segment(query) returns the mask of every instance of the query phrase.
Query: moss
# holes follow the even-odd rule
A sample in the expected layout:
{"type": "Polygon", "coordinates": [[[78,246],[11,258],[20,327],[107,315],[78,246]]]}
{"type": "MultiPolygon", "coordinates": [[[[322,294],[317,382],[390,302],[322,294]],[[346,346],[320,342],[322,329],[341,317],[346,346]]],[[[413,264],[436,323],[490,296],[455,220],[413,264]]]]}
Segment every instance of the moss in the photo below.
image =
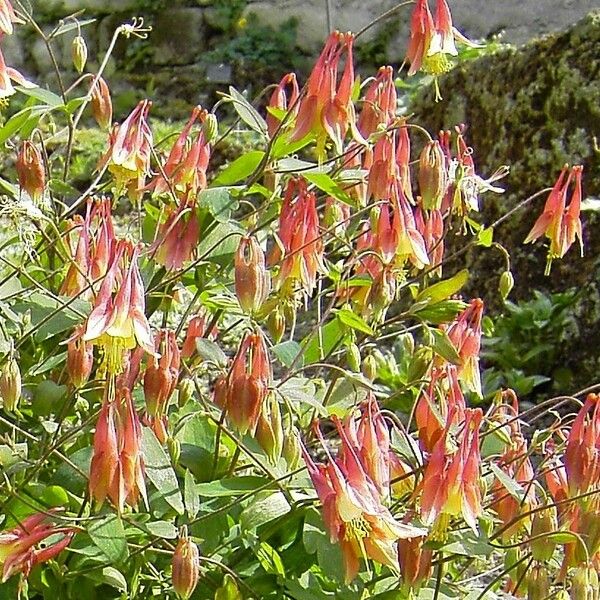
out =
{"type": "MultiPolygon", "coordinates": [[[[539,190],[552,185],[564,163],[584,164],[584,196],[600,196],[600,153],[594,150],[593,136],[599,134],[600,116],[600,12],[593,12],[567,31],[537,40],[519,49],[503,48],[493,55],[459,65],[439,81],[444,99],[436,104],[433,88],[426,88],[413,104],[414,120],[435,131],[463,122],[469,125],[467,137],[474,150],[478,171],[483,175],[491,174],[500,164],[511,164],[511,172],[504,182],[506,193],[500,196],[485,195],[483,203],[484,220],[490,222],[525,198],[539,190]]],[[[600,224],[600,217],[590,211],[584,214],[585,257],[580,260],[574,247],[562,261],[554,261],[551,277],[543,277],[546,249],[541,243],[523,247],[522,243],[544,203],[544,198],[539,198],[526,209],[499,227],[494,238],[505,245],[511,253],[516,283],[513,299],[529,299],[533,289],[560,291],[573,288],[585,290],[578,308],[579,332],[565,343],[559,359],[575,373],[575,383],[582,386],[597,379],[598,357],[588,353],[595,347],[596,337],[600,329],[600,236],[591,234],[600,224]]],[[[475,276],[470,292],[482,295],[491,308],[500,308],[496,285],[502,262],[498,256],[477,250],[468,256],[475,276]]]]}

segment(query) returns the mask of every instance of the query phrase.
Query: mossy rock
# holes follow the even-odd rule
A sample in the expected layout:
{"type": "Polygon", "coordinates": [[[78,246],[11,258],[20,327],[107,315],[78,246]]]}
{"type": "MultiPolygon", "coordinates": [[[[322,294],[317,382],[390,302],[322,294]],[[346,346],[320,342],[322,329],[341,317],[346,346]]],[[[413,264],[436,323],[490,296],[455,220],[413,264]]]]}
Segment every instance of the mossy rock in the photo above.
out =
{"type": "MultiPolygon", "coordinates": [[[[520,48],[508,47],[474,61],[461,63],[439,81],[444,100],[436,102],[433,86],[424,90],[411,107],[414,122],[422,124],[432,131],[451,128],[458,123],[468,123],[467,140],[473,147],[478,172],[485,177],[503,163],[511,166],[510,175],[502,182],[507,191],[502,195],[487,194],[482,201],[483,221],[489,223],[535,192],[553,185],[564,163],[584,165],[584,197],[600,197],[600,154],[593,138],[600,135],[600,11],[595,11],[566,31],[536,40],[520,48]]],[[[564,343],[559,360],[574,373],[569,389],[573,390],[596,382],[600,371],[600,354],[597,350],[597,336],[600,332],[600,237],[597,233],[600,220],[598,212],[583,212],[584,258],[579,258],[575,245],[563,260],[553,262],[551,276],[543,276],[547,249],[540,241],[534,246],[523,246],[523,241],[544,205],[545,197],[540,197],[498,227],[494,238],[510,250],[516,285],[511,297],[517,300],[530,298],[533,290],[558,291],[574,288],[582,291],[577,310],[579,332],[564,343]]],[[[468,257],[474,275],[469,292],[483,297],[492,310],[501,308],[497,286],[503,263],[501,255],[476,248],[468,257]]]]}

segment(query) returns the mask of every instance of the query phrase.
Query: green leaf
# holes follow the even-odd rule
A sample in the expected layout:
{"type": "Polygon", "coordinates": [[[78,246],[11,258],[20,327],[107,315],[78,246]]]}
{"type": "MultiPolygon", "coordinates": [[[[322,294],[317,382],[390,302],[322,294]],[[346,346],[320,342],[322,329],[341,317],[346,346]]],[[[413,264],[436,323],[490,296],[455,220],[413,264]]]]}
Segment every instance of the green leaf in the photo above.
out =
{"type": "Polygon", "coordinates": [[[519,483],[508,475],[494,463],[490,461],[489,467],[499,481],[512,496],[521,502],[525,496],[525,492],[519,483]]]}
{"type": "Polygon", "coordinates": [[[239,206],[239,202],[231,196],[229,189],[225,187],[214,187],[203,190],[198,197],[199,207],[207,209],[218,222],[227,222],[232,214],[239,206]]]}
{"type": "Polygon", "coordinates": [[[0,130],[0,143],[4,143],[8,139],[14,134],[18,132],[24,125],[30,117],[32,110],[31,108],[25,108],[11,117],[0,130]]]}
{"type": "Polygon", "coordinates": [[[319,347],[319,336],[315,333],[305,345],[304,356],[304,360],[305,364],[311,364],[320,360],[334,350],[344,337],[345,333],[341,323],[338,319],[334,319],[323,326],[321,330],[322,348],[319,347]]]}
{"type": "Polygon", "coordinates": [[[57,108],[64,105],[62,98],[49,90],[40,87],[28,88],[21,86],[16,86],[16,89],[20,92],[42,102],[50,108],[57,108]]]}
{"type": "Polygon", "coordinates": [[[467,282],[469,277],[469,271],[466,269],[460,271],[452,277],[434,284],[421,291],[416,298],[416,302],[426,301],[431,304],[440,302],[459,292],[467,282]]]}
{"type": "Polygon", "coordinates": [[[56,29],[53,31],[49,37],[49,39],[53,39],[71,31],[78,30],[78,32],[80,28],[96,22],[97,19],[91,18],[92,19],[75,20],[64,22],[56,29]]]}
{"type": "Polygon", "coordinates": [[[199,497],[194,477],[190,471],[186,469],[184,480],[184,502],[189,519],[194,519],[198,513],[200,508],[199,497]]]}
{"type": "Polygon", "coordinates": [[[461,363],[460,356],[445,331],[438,329],[432,329],[431,331],[434,337],[434,341],[433,350],[439,355],[451,363],[457,365],[461,363]]]}
{"type": "Polygon", "coordinates": [[[214,600],[243,600],[243,597],[238,588],[235,579],[231,575],[227,573],[224,577],[222,586],[216,590],[214,600]]]}
{"type": "Polygon", "coordinates": [[[462,531],[451,534],[449,543],[443,546],[444,551],[467,556],[489,556],[496,550],[483,535],[477,536],[471,531],[462,531]]]}
{"type": "Polygon", "coordinates": [[[233,478],[228,478],[210,482],[197,484],[196,489],[201,496],[214,497],[223,497],[244,495],[257,489],[265,485],[269,480],[263,477],[255,476],[241,476],[233,478]]]}
{"type": "Polygon", "coordinates": [[[142,451],[144,460],[146,475],[154,485],[161,497],[179,514],[184,514],[184,508],[182,496],[179,489],[176,475],[171,465],[170,458],[164,450],[151,429],[147,427],[142,427],[142,451]]]}
{"type": "Polygon", "coordinates": [[[289,503],[282,492],[266,492],[257,493],[252,502],[242,512],[240,516],[240,525],[243,530],[252,530],[257,528],[290,512],[291,508],[289,503]]]}
{"type": "Polygon", "coordinates": [[[346,308],[343,308],[336,313],[338,319],[345,325],[353,329],[369,335],[375,335],[375,333],[371,327],[367,324],[361,316],[346,308]]]}
{"type": "MultiPolygon", "coordinates": [[[[272,347],[272,352],[285,367],[291,367],[297,359],[298,355],[302,352],[302,348],[299,343],[293,340],[288,340],[272,347]]],[[[302,366],[302,361],[300,358],[297,362],[298,366],[302,366]]]]}
{"type": "Polygon", "coordinates": [[[318,188],[334,198],[348,205],[353,206],[355,204],[347,192],[336,182],[328,174],[320,172],[309,172],[303,174],[304,177],[318,188]]]}
{"type": "Polygon", "coordinates": [[[197,250],[198,255],[212,262],[224,265],[228,265],[232,262],[232,258],[238,246],[241,230],[230,223],[218,223],[208,234],[203,237],[198,245],[197,250]]]}
{"type": "Polygon", "coordinates": [[[412,314],[418,314],[420,318],[432,324],[436,325],[450,322],[462,311],[467,307],[466,303],[460,300],[449,299],[444,301],[433,304],[427,304],[423,307],[421,303],[418,305],[413,305],[409,311],[412,314]]]}
{"type": "Polygon", "coordinates": [[[104,554],[111,563],[119,563],[125,560],[128,555],[128,551],[123,524],[120,518],[116,514],[111,514],[106,517],[98,521],[94,521],[88,529],[88,532],[93,542],[104,554]]]}
{"type": "Polygon", "coordinates": [[[227,358],[225,354],[218,344],[212,340],[205,338],[196,338],[196,349],[200,357],[205,361],[210,362],[219,367],[225,367],[227,364],[227,358]]]}
{"type": "Polygon", "coordinates": [[[477,239],[477,244],[484,247],[490,247],[493,242],[493,237],[494,231],[492,227],[487,228],[483,228],[478,232],[477,239]]]}
{"type": "Polygon", "coordinates": [[[309,508],[306,512],[303,533],[303,543],[306,549],[309,554],[317,553],[317,562],[327,576],[341,583],[343,579],[344,568],[340,545],[330,543],[329,536],[325,531],[324,523],[319,512],[313,508],[309,508]]]}
{"type": "Polygon", "coordinates": [[[169,521],[160,520],[146,523],[143,526],[147,531],[153,535],[166,539],[173,539],[177,538],[178,534],[178,530],[173,523],[169,521]]]}
{"type": "Polygon", "coordinates": [[[101,581],[106,584],[119,590],[126,593],[128,588],[127,587],[127,582],[123,574],[112,566],[108,566],[103,568],[101,572],[101,581]]]}
{"type": "Polygon", "coordinates": [[[267,123],[263,118],[241,93],[238,92],[234,87],[230,86],[229,91],[231,101],[235,110],[242,120],[252,129],[263,136],[267,136],[267,123]]]}
{"type": "Polygon", "coordinates": [[[268,573],[285,577],[285,570],[282,559],[277,551],[265,541],[261,542],[253,548],[256,556],[264,570],[268,573]]]}
{"type": "Polygon", "coordinates": [[[236,184],[241,181],[255,171],[265,155],[264,151],[254,150],[243,155],[232,162],[216,177],[212,184],[214,186],[224,186],[236,184]]]}

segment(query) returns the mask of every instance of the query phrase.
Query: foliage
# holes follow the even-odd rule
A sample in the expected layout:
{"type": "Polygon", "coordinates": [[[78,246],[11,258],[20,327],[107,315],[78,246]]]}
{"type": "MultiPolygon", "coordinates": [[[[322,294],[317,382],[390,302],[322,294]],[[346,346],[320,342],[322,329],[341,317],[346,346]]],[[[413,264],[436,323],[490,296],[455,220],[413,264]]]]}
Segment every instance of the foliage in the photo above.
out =
{"type": "MultiPolygon", "coordinates": [[[[447,271],[469,250],[502,249],[507,264],[499,288],[504,299],[510,293],[510,256],[492,238],[499,220],[484,224],[478,212],[480,194],[501,192],[496,183],[503,171],[485,179],[476,172],[463,127],[433,136],[399,115],[393,69],[386,67],[361,90],[354,77],[353,34],[332,33],[302,92],[293,72],[273,87],[266,109],[232,87],[211,111],[196,105],[187,122],[155,126],[149,99],[139,101],[126,118],[115,124],[105,68],[118,39],[144,38],[149,31],[137,19],[118,28],[97,70],[72,81],[57,72],[58,90],[41,89],[9,70],[19,87],[6,87],[7,115],[0,136],[15,164],[1,179],[3,228],[0,249],[0,456],[4,485],[0,490],[2,598],[141,598],[228,599],[497,598],[505,591],[540,599],[568,589],[576,598],[597,588],[600,397],[550,399],[533,413],[521,413],[514,390],[497,389],[487,413],[466,403],[482,401],[480,354],[484,302],[462,296],[469,270],[447,271]],[[217,116],[233,111],[237,121],[226,128],[217,116]],[[410,147],[420,135],[426,143],[418,158],[410,147]],[[459,239],[461,249],[447,257],[445,244],[459,239]],[[576,405],[576,420],[558,409],[576,405]],[[547,427],[542,418],[551,410],[555,420],[547,427]],[[88,154],[75,152],[84,137],[88,154]],[[102,131],[90,129],[92,116],[102,131]]],[[[564,170],[530,236],[550,239],[549,262],[562,258],[579,235],[580,166],[564,170]]],[[[436,77],[447,69],[453,29],[441,11],[409,52],[410,67],[436,77]],[[435,34],[449,38],[436,51],[435,34]]],[[[537,299],[533,304],[512,309],[511,319],[497,321],[496,331],[523,329],[524,364],[536,364],[526,350],[541,314],[548,328],[571,298],[537,299]]],[[[20,26],[32,26],[50,50],[75,22],[45,33],[25,11],[20,26]]],[[[17,20],[3,3],[5,35],[17,20]]]]}

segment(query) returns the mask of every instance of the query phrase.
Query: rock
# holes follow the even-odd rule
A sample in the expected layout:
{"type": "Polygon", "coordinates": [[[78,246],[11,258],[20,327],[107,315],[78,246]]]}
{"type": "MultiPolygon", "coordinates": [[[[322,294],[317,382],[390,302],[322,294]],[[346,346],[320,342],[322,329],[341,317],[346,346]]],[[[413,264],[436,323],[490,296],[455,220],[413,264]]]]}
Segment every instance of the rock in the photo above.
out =
{"type": "MultiPolygon", "coordinates": [[[[490,175],[501,164],[511,164],[511,173],[504,181],[505,195],[484,195],[483,206],[484,220],[489,223],[535,192],[553,185],[564,163],[584,164],[584,197],[600,197],[600,153],[594,147],[593,136],[599,134],[600,114],[600,12],[593,12],[568,30],[530,43],[519,49],[507,48],[471,62],[464,62],[439,80],[444,99],[436,104],[433,89],[427,89],[408,110],[414,113],[413,120],[433,131],[449,128],[460,122],[468,123],[467,139],[474,149],[474,156],[478,170],[483,176],[490,175]]],[[[600,356],[596,350],[600,319],[600,212],[582,212],[585,249],[585,258],[580,258],[574,245],[564,259],[554,261],[550,278],[543,275],[547,248],[540,241],[533,246],[522,246],[523,241],[544,206],[544,195],[497,228],[494,239],[507,247],[511,254],[515,285],[510,299],[530,299],[533,290],[558,291],[574,288],[582,291],[577,309],[579,333],[563,341],[559,365],[572,369],[573,379],[568,389],[572,391],[596,381],[600,364],[600,356]]],[[[500,254],[483,251],[479,248],[468,257],[473,275],[469,292],[483,296],[488,304],[498,306],[497,282],[503,268],[500,254]]]]}
{"type": "Polygon", "coordinates": [[[206,29],[204,19],[204,11],[200,8],[175,8],[162,12],[156,16],[149,41],[155,46],[154,61],[158,66],[190,64],[198,61],[199,55],[206,47],[206,29]]]}

